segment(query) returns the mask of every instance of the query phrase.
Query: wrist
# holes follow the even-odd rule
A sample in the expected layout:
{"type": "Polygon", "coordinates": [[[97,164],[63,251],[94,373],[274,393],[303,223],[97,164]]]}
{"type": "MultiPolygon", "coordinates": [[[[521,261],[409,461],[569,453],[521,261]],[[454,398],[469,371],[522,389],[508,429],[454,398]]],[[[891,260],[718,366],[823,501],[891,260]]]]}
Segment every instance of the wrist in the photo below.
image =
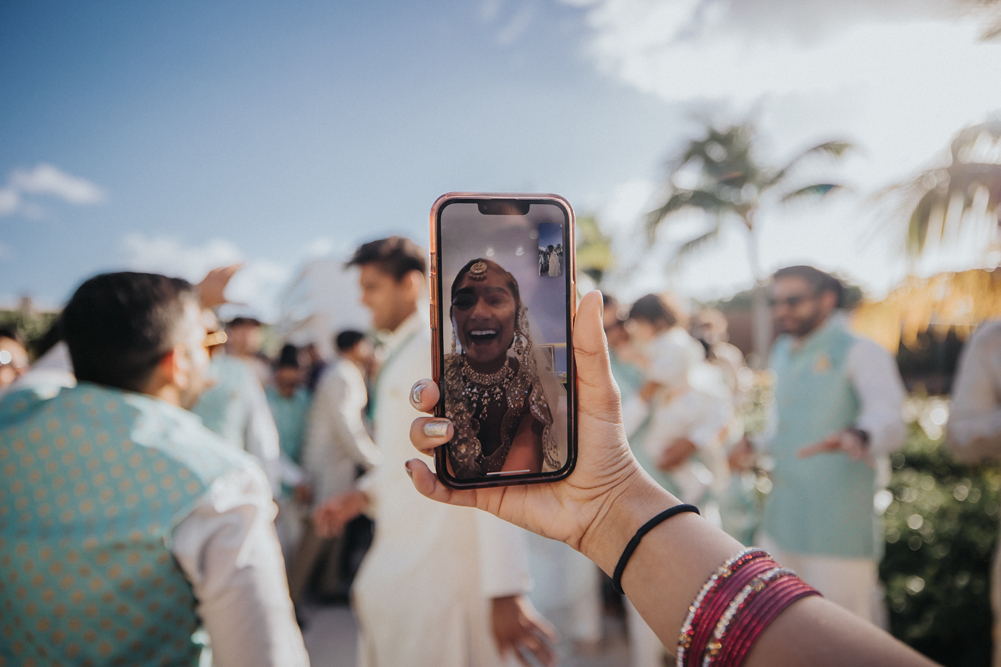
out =
{"type": "Polygon", "coordinates": [[[611,576],[625,547],[640,528],[655,515],[667,508],[682,502],[661,487],[638,467],[631,476],[616,486],[617,492],[606,499],[605,503],[580,540],[579,551],[594,562],[607,574],[611,576]]]}
{"type": "Polygon", "coordinates": [[[845,430],[853,435],[862,443],[863,447],[868,447],[870,443],[870,437],[869,432],[860,428],[856,427],[851,427],[845,430]]]}

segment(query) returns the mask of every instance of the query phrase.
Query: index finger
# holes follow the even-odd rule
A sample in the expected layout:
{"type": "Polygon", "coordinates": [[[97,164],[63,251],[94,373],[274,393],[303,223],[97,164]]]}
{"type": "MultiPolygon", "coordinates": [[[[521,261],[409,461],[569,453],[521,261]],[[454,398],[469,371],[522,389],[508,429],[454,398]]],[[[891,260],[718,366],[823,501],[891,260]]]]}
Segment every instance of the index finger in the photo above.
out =
{"type": "Polygon", "coordinates": [[[807,458],[819,454],[828,452],[834,450],[840,449],[840,441],[835,438],[827,438],[827,439],[800,449],[796,456],[799,458],[807,458]]]}
{"type": "Polygon", "coordinates": [[[432,379],[425,378],[414,384],[410,393],[410,403],[416,409],[422,412],[431,413],[439,401],[440,393],[438,388],[432,379]]]}

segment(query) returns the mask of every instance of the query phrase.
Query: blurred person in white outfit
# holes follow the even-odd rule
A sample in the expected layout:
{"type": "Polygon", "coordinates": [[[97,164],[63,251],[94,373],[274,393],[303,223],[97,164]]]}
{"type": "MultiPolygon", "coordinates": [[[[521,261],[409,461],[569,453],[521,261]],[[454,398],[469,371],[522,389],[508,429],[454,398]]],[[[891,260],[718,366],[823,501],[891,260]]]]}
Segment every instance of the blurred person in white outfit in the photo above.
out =
{"type": "Polygon", "coordinates": [[[375,519],[375,538],[355,581],[353,601],[360,628],[359,663],[362,667],[474,667],[498,665],[513,659],[512,652],[528,651],[545,664],[552,664],[551,630],[524,595],[530,587],[523,533],[471,509],[446,507],[424,498],[413,488],[403,464],[415,456],[408,440],[411,423],[419,414],[409,402],[413,380],[431,375],[429,315],[417,307],[425,293],[426,253],[408,239],[392,237],[358,247],[350,263],[359,267],[363,304],[371,311],[374,327],[385,333],[385,357],[372,393],[375,439],[384,460],[359,480],[355,489],[326,503],[313,514],[321,533],[336,534],[349,519],[364,511],[375,519]]]}
{"type": "MultiPolygon", "coordinates": [[[[709,491],[722,492],[729,477],[722,445],[733,423],[733,401],[718,372],[705,361],[705,347],[685,331],[686,318],[683,308],[670,295],[650,294],[637,300],[631,307],[624,327],[615,328],[615,322],[606,322],[606,329],[619,347],[636,364],[620,361],[613,366],[621,386],[625,429],[633,452],[642,467],[662,486],[686,502],[698,505],[705,517],[717,525],[721,523],[717,500],[709,491]],[[642,378],[634,378],[636,370],[641,371],[642,378]]],[[[658,667],[663,664],[664,646],[627,599],[626,605],[632,667],[658,667]]]]}
{"type": "MultiPolygon", "coordinates": [[[[297,500],[304,505],[323,502],[351,490],[360,470],[366,471],[378,463],[381,457],[366,428],[363,415],[369,398],[364,375],[373,358],[373,347],[361,332],[344,330],[335,338],[338,360],[324,370],[316,389],[308,419],[308,427],[303,454],[303,468],[307,476],[307,489],[299,490],[297,500]]],[[[308,520],[303,537],[296,551],[290,574],[290,588],[293,600],[299,602],[319,559],[325,554],[335,569],[340,560],[344,545],[340,538],[323,539],[308,520]]]]}
{"type": "MultiPolygon", "coordinates": [[[[1001,458],[1001,320],[981,325],[965,346],[961,355],[952,393],[951,412],[947,428],[947,444],[955,459],[968,463],[974,463],[1001,458]]],[[[991,580],[991,599],[994,617],[994,652],[992,665],[1001,667],[1001,550],[994,558],[991,580]]]]}
{"type": "Polygon", "coordinates": [[[631,338],[639,348],[645,361],[643,386],[630,403],[630,418],[626,422],[627,432],[636,433],[644,418],[649,418],[642,445],[650,461],[669,475],[677,495],[686,503],[704,503],[708,490],[720,491],[729,479],[723,446],[734,428],[733,398],[718,370],[706,362],[704,346],[686,332],[684,312],[666,295],[650,294],[639,299],[632,305],[627,323],[631,338]]]}

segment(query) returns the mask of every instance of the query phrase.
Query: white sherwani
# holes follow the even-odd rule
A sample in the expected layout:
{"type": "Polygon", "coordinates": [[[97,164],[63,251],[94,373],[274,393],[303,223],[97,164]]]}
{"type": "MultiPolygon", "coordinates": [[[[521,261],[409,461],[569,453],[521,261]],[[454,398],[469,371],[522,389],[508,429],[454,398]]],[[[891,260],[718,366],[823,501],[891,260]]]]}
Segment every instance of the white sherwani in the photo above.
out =
{"type": "Polygon", "coordinates": [[[342,357],[324,371],[315,392],[309,416],[309,423],[303,454],[303,465],[313,485],[317,502],[322,502],[351,488],[356,476],[356,468],[368,469],[379,462],[381,456],[366,430],[362,416],[368,397],[363,374],[356,364],[342,357]]]}
{"type": "Polygon", "coordinates": [[[409,441],[410,423],[420,415],[408,402],[414,381],[431,375],[430,350],[431,342],[426,314],[418,312],[406,320],[387,340],[387,357],[375,386],[375,441],[383,455],[383,461],[359,481],[371,502],[369,511],[376,524],[374,541],[355,580],[353,600],[360,627],[359,664],[363,667],[481,667],[501,664],[490,626],[490,598],[527,592],[529,581],[524,536],[521,530],[478,510],[448,506],[426,499],[416,491],[404,468],[405,461],[420,456],[409,441]]]}

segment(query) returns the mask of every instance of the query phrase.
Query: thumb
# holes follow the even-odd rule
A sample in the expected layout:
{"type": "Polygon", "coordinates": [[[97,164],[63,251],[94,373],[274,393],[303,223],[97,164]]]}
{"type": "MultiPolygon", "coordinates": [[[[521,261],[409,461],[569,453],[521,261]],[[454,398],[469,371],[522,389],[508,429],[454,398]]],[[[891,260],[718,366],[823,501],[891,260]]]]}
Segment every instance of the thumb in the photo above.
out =
{"type": "Polygon", "coordinates": [[[606,340],[603,327],[602,316],[603,307],[601,293],[596,290],[585,295],[579,304],[575,320],[573,333],[574,355],[577,371],[578,404],[580,409],[608,422],[615,422],[619,421],[620,405],[620,397],[618,388],[612,377],[606,340]]]}

